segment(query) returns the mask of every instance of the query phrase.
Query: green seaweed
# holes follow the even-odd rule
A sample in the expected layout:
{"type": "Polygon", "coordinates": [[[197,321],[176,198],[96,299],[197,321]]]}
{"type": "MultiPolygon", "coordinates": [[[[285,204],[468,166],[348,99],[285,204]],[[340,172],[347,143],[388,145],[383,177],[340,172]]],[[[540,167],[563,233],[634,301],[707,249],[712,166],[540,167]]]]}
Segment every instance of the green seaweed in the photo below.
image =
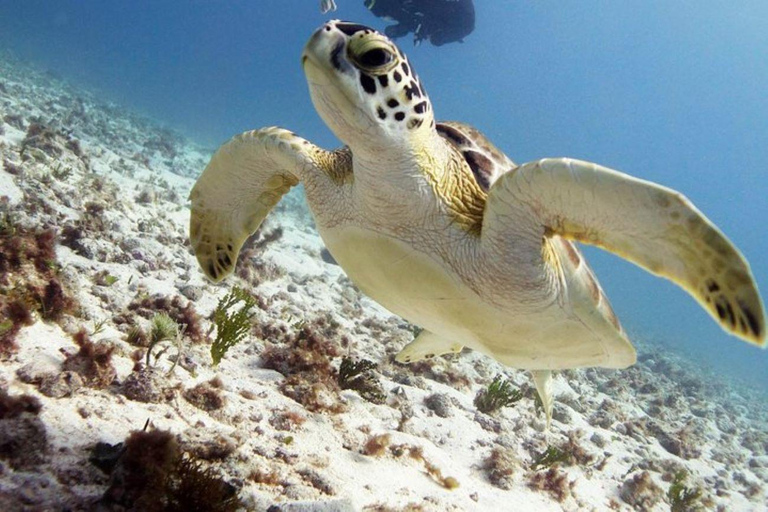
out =
{"type": "Polygon", "coordinates": [[[63,167],[61,163],[62,162],[58,162],[55,168],[52,168],[52,177],[59,181],[64,181],[73,174],[73,169],[70,167],[63,167]]]}
{"type": "Polygon", "coordinates": [[[12,331],[10,330],[14,327],[14,323],[11,319],[7,319],[1,322],[0,323],[0,336],[1,336],[6,333],[12,331]]]}
{"type": "Polygon", "coordinates": [[[126,336],[126,340],[129,344],[134,345],[141,345],[145,344],[146,336],[143,330],[138,326],[135,325],[131,327],[126,336]]]}
{"type": "Polygon", "coordinates": [[[355,362],[352,358],[344,357],[340,365],[339,372],[339,383],[343,389],[349,389],[344,387],[347,385],[359,376],[370,371],[375,370],[377,365],[371,361],[363,359],[355,362]]]}
{"type": "Polygon", "coordinates": [[[0,201],[0,237],[9,237],[16,234],[16,220],[7,201],[0,201]]]}
{"type": "Polygon", "coordinates": [[[521,399],[524,394],[518,389],[513,389],[510,383],[500,375],[497,375],[488,387],[480,391],[475,398],[474,403],[478,410],[485,413],[491,413],[505,406],[509,406],[515,403],[521,399]]]}
{"type": "Polygon", "coordinates": [[[671,512],[685,512],[702,509],[697,503],[702,495],[702,489],[698,487],[688,487],[685,482],[689,474],[685,470],[681,470],[676,473],[667,493],[671,508],[671,512]]]}
{"type": "Polygon", "coordinates": [[[234,287],[231,291],[220,300],[212,315],[217,331],[216,337],[211,348],[211,353],[214,366],[218,364],[230,348],[244,339],[251,327],[251,319],[255,313],[251,311],[257,304],[256,299],[249,293],[240,287],[234,287]],[[238,308],[234,307],[241,303],[243,305],[238,308]]]}
{"type": "MultiPolygon", "coordinates": [[[[151,356],[153,348],[158,344],[164,342],[176,342],[177,349],[179,354],[181,353],[181,340],[183,332],[179,330],[179,325],[167,313],[156,313],[152,318],[149,337],[150,337],[146,355],[146,365],[151,368],[151,356]]],[[[166,347],[155,355],[155,362],[170,348],[166,347]]],[[[179,359],[178,354],[168,374],[172,373],[179,359]]],[[[130,337],[134,336],[134,333],[129,333],[130,337]]]]}
{"type": "Polygon", "coordinates": [[[153,316],[151,323],[150,338],[152,345],[165,341],[170,341],[175,339],[180,331],[178,325],[167,313],[158,313],[153,316]]]}
{"type": "Polygon", "coordinates": [[[351,389],[357,391],[362,398],[373,403],[380,404],[384,403],[386,399],[386,395],[380,385],[373,372],[376,369],[377,365],[371,361],[363,359],[355,362],[352,358],[344,357],[339,368],[338,380],[339,386],[343,389],[351,389]]]}
{"type": "Polygon", "coordinates": [[[534,471],[541,468],[548,468],[558,463],[568,461],[571,456],[568,452],[562,450],[554,446],[549,446],[546,450],[536,457],[531,465],[531,469],[534,471]]]}
{"type": "Polygon", "coordinates": [[[110,484],[96,507],[100,510],[131,510],[177,512],[205,511],[210,512],[231,512],[242,509],[238,488],[226,481],[210,466],[206,466],[202,461],[183,451],[174,435],[168,431],[156,430],[148,431],[133,431],[122,444],[114,445],[99,443],[93,448],[90,460],[95,466],[110,475],[110,484]]]}
{"type": "Polygon", "coordinates": [[[105,330],[108,319],[105,318],[97,322],[95,322],[93,331],[89,334],[92,336],[99,334],[105,330]]]}

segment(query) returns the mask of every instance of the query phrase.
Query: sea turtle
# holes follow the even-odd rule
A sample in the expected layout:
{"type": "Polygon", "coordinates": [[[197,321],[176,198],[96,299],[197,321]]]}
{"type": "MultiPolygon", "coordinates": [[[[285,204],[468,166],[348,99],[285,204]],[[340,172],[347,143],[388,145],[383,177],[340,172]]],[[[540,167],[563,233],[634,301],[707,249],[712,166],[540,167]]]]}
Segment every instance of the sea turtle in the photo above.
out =
{"type": "Polygon", "coordinates": [[[676,191],[595,164],[567,158],[548,158],[517,166],[476,129],[459,122],[436,122],[426,93],[407,58],[389,38],[366,26],[334,20],[320,27],[309,39],[301,59],[313,103],[323,120],[346,146],[329,152],[287,130],[275,127],[246,132],[225,143],[214,155],[191,192],[190,240],[204,273],[216,283],[232,273],[243,243],[292,185],[302,183],[319,232],[329,251],[359,289],[388,309],[424,330],[395,357],[398,362],[409,362],[470,347],[510,367],[531,370],[549,421],[552,404],[552,370],[582,367],[623,368],[633,364],[637,356],[601,288],[574,241],[599,246],[681,286],[695,298],[727,332],[760,346],[766,343],[765,312],[749,267],[741,253],[689,200],[676,191]]]}

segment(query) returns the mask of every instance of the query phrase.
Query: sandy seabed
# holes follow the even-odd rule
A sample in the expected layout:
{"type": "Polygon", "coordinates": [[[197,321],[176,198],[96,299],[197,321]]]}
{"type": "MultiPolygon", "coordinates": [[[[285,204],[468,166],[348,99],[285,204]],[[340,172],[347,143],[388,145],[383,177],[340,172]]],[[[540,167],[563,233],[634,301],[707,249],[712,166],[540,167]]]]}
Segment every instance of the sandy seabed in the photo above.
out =
{"type": "Polygon", "coordinates": [[[639,364],[622,372],[593,369],[557,373],[554,421],[547,432],[527,375],[469,351],[407,366],[394,363],[394,355],[413,338],[414,328],[362,295],[324,253],[299,188],[288,194],[245,248],[234,278],[215,286],[203,279],[187,241],[188,192],[212,153],[151,121],[5,55],[0,58],[0,457],[0,510],[270,510],[275,511],[432,510],[670,510],[740,510],[766,510],[768,473],[768,416],[765,397],[722,381],[651,343],[638,341],[639,364]],[[212,311],[234,285],[248,290],[256,299],[249,334],[214,367],[210,356],[212,311]],[[474,397],[500,374],[524,394],[515,404],[487,414],[478,410],[474,397]],[[180,343],[160,342],[146,359],[154,315],[163,312],[184,328],[180,343]],[[339,379],[339,368],[343,360],[368,360],[376,365],[356,378],[339,379]],[[553,464],[539,463],[548,446],[557,447],[562,460],[553,464]]]}

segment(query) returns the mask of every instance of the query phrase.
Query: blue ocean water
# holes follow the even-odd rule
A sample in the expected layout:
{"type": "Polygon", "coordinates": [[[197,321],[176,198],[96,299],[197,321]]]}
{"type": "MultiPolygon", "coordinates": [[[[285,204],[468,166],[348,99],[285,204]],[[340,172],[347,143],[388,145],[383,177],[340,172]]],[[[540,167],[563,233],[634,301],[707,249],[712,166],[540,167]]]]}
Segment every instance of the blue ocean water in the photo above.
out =
{"type": "MultiPolygon", "coordinates": [[[[401,41],[431,97],[438,118],[462,120],[478,126],[517,163],[548,156],[567,156],[593,161],[677,189],[694,201],[744,252],[765,295],[768,290],[768,198],[768,7],[761,1],[724,2],[660,1],[634,3],[595,1],[571,2],[476,1],[476,30],[461,44],[413,46],[408,36],[401,41]]],[[[275,124],[285,126],[328,148],[339,144],[312,109],[299,63],[300,52],[310,33],[330,16],[322,15],[315,0],[161,1],[4,0],[0,2],[0,47],[155,119],[213,148],[242,130],[275,124]]],[[[768,354],[725,334],[685,292],[612,255],[588,249],[588,257],[631,337],[658,341],[706,366],[768,391],[768,354]]],[[[332,15],[381,28],[387,23],[369,13],[361,0],[338,0],[339,10],[332,15]]]]}

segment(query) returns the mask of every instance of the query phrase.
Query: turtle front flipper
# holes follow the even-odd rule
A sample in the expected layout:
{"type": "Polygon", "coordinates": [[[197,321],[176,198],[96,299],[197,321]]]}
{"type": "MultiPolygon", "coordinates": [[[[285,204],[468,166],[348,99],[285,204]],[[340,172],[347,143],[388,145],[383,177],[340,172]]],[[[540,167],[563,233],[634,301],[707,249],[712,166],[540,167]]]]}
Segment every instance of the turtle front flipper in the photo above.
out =
{"type": "Polygon", "coordinates": [[[501,176],[489,191],[482,228],[483,243],[492,250],[506,247],[513,264],[518,263],[532,275],[540,275],[544,265],[542,240],[556,235],[603,248],[631,261],[654,274],[670,279],[691,294],[727,332],[758,345],[766,344],[765,319],[763,305],[748,263],[736,247],[683,195],[671,189],[587,162],[569,159],[545,159],[523,165],[501,176]]]}
{"type": "Polygon", "coordinates": [[[213,282],[218,282],[233,272],[239,252],[247,237],[256,231],[266,216],[286,192],[309,174],[328,173],[332,154],[283,129],[272,127],[243,133],[230,140],[216,152],[191,191],[190,241],[203,271],[213,282]]]}

